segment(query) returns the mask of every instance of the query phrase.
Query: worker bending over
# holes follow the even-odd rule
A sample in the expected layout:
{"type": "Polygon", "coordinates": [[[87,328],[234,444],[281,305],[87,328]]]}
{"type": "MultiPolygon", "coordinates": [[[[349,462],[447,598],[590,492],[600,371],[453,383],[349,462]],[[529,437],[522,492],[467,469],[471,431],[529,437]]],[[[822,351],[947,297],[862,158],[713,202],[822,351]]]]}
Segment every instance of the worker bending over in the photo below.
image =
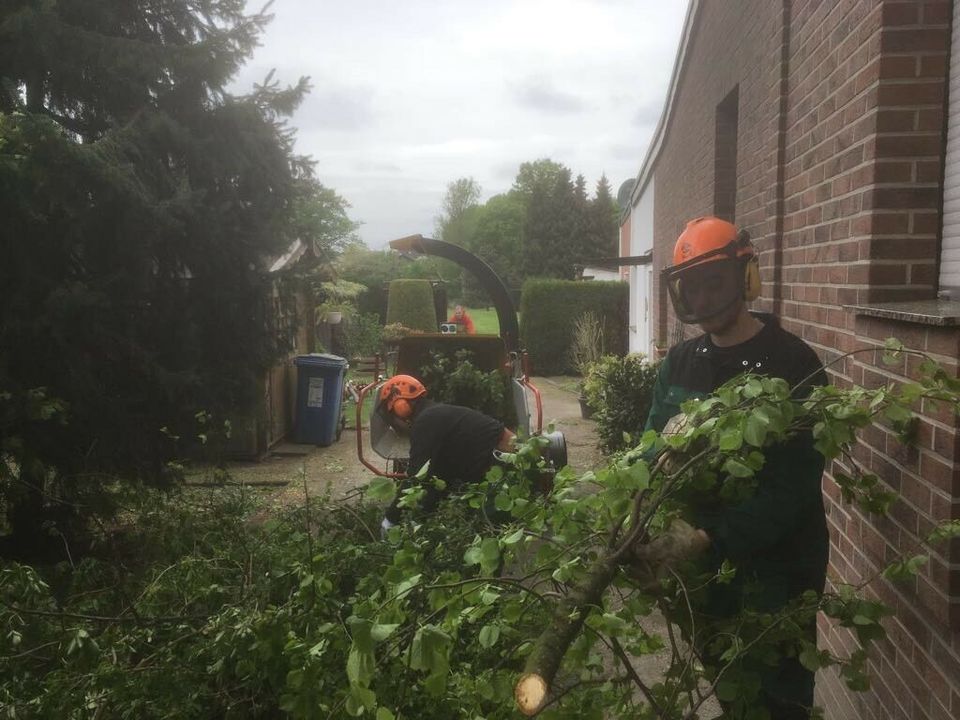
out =
{"type": "MultiPolygon", "coordinates": [[[[424,485],[425,495],[420,507],[428,512],[434,510],[443,494],[480,482],[496,460],[494,451],[513,452],[517,436],[501,422],[471,408],[436,402],[426,397],[428,389],[416,378],[409,375],[396,375],[387,380],[379,390],[380,409],[394,428],[410,437],[409,477],[414,477],[429,460],[429,476],[439,478],[446,485],[442,491],[429,482],[424,485]]],[[[399,494],[385,513],[384,527],[388,528],[399,521],[401,512],[398,506],[399,494]]]]}

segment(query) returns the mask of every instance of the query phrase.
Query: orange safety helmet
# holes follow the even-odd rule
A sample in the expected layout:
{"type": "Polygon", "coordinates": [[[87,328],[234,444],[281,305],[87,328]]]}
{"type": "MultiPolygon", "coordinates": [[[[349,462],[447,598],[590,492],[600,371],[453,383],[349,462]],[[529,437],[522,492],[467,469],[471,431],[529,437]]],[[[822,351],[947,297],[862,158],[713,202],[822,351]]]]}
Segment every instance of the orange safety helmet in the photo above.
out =
{"type": "Polygon", "coordinates": [[[400,374],[390,378],[380,387],[379,396],[381,402],[385,407],[387,411],[402,419],[410,418],[414,410],[410,402],[428,393],[426,388],[416,377],[400,374]]]}
{"type": "Polygon", "coordinates": [[[663,273],[677,317],[684,323],[697,323],[724,312],[738,300],[751,301],[759,296],[761,287],[759,271],[759,261],[749,233],[722,219],[708,216],[691,220],[676,241],[673,254],[673,265],[664,269],[663,273]],[[706,314],[697,314],[691,306],[685,292],[685,276],[690,279],[689,270],[706,264],[725,261],[734,277],[734,282],[729,283],[729,295],[713,303],[711,311],[706,314]]]}

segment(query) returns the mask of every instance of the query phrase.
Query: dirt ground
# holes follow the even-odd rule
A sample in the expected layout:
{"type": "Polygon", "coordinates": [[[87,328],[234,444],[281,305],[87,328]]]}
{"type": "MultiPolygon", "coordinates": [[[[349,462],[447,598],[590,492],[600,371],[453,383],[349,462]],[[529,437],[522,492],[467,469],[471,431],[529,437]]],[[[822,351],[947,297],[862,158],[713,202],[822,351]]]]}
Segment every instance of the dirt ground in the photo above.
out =
{"type": "MultiPolygon", "coordinates": [[[[311,497],[317,497],[329,491],[332,497],[341,498],[369,483],[376,476],[359,461],[355,429],[346,429],[338,441],[328,447],[287,443],[280,444],[262,462],[230,464],[229,470],[234,481],[267,488],[276,487],[275,492],[270,492],[271,498],[276,504],[286,505],[302,503],[305,491],[311,497]]],[[[569,465],[580,473],[602,465],[603,457],[597,448],[595,422],[581,418],[577,394],[566,387],[572,385],[570,378],[533,378],[532,382],[541,392],[545,425],[551,423],[566,436],[569,465]]],[[[364,430],[364,456],[371,464],[386,469],[384,460],[372,452],[364,430]]]]}

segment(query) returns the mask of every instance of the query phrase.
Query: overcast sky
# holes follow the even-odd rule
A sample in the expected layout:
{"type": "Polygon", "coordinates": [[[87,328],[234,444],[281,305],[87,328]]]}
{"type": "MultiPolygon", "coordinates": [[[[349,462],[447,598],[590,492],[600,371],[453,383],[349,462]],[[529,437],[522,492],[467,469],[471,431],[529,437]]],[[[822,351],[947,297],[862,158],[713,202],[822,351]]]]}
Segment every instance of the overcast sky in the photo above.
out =
{"type": "Polygon", "coordinates": [[[278,80],[292,84],[302,75],[310,76],[314,88],[293,119],[299,152],[314,156],[320,181],[337,191],[352,205],[351,217],[363,223],[359,233],[369,247],[380,248],[389,240],[416,232],[431,236],[448,182],[470,175],[481,184],[484,199],[509,189],[521,162],[547,157],[586,177],[590,192],[605,172],[615,193],[623,181],[636,175],[662,109],[686,9],[687,0],[349,0],[276,0],[271,9],[274,18],[253,58],[238,78],[233,90],[244,91],[275,67],[278,80]]]}

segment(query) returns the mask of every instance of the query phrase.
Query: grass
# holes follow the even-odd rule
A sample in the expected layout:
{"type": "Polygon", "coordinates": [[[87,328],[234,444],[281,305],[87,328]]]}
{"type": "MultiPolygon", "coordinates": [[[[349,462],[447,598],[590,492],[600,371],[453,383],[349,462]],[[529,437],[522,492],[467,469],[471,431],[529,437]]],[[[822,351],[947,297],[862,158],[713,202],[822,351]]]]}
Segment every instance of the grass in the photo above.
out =
{"type": "MultiPolygon", "coordinates": [[[[500,335],[499,321],[495,309],[491,307],[483,308],[475,308],[465,307],[466,311],[473,320],[477,334],[485,334],[500,335]]],[[[451,307],[447,317],[451,317],[453,313],[453,308],[451,307]]]]}

